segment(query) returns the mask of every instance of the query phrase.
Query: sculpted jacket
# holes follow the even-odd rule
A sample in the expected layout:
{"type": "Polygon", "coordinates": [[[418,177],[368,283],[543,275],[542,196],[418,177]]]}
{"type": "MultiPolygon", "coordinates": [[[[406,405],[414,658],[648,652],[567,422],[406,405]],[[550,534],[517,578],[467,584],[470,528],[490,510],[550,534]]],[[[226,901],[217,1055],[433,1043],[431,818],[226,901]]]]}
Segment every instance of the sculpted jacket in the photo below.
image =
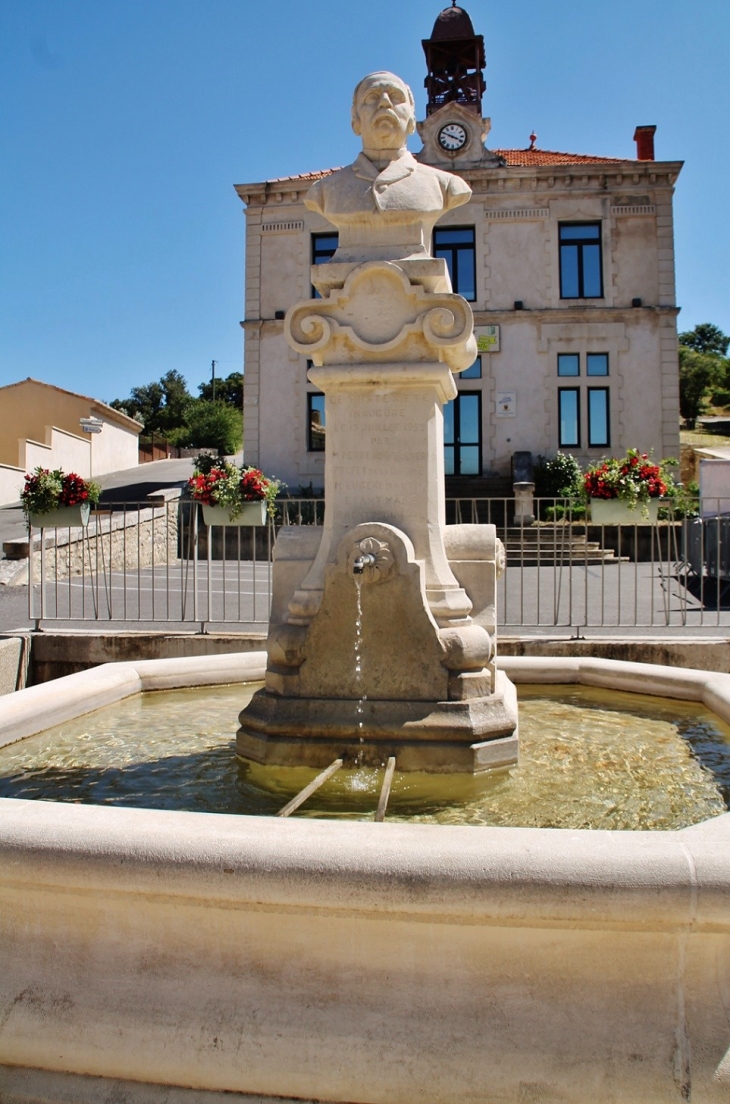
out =
{"type": "Polygon", "coordinates": [[[340,240],[335,261],[393,260],[430,255],[431,232],[434,225],[445,212],[468,201],[472,190],[462,179],[450,173],[421,164],[407,150],[391,162],[381,171],[361,152],[353,164],[315,182],[305,198],[306,207],[322,215],[339,230],[340,240]]]}

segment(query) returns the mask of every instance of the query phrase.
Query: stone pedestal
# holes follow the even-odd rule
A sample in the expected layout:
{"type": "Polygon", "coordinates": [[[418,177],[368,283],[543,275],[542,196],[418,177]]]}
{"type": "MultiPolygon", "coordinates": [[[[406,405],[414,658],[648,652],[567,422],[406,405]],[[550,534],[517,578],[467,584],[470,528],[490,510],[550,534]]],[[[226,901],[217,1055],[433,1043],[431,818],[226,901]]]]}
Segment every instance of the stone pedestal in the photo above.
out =
{"type": "Polygon", "coordinates": [[[514,500],[514,517],[513,522],[515,526],[530,526],[535,522],[534,501],[535,483],[526,481],[520,481],[513,484],[514,500]]]}
{"type": "Polygon", "coordinates": [[[439,626],[465,621],[472,605],[456,581],[446,559],[442,536],[445,519],[442,405],[457,394],[452,374],[444,364],[434,363],[313,367],[308,376],[326,395],[327,427],[325,463],[325,491],[326,511],[323,540],[313,568],[289,604],[293,622],[306,623],[318,610],[324,583],[324,570],[345,532],[369,518],[402,528],[414,545],[416,558],[423,561],[428,605],[439,626]]]}

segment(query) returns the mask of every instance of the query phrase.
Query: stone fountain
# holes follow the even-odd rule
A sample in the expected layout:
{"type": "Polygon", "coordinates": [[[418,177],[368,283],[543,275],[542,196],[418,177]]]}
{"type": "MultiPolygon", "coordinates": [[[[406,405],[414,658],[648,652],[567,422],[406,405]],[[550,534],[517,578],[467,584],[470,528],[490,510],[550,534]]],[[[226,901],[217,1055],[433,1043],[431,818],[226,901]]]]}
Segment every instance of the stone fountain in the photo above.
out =
{"type": "Polygon", "coordinates": [[[339,248],[330,262],[311,269],[318,297],[296,303],[287,313],[284,330],[290,347],[313,362],[308,378],[327,395],[324,528],[284,528],[274,552],[273,597],[265,687],[241,714],[238,753],[259,763],[326,765],[337,755],[350,763],[380,764],[393,754],[400,770],[480,772],[517,761],[517,713],[514,686],[496,667],[495,589],[504,554],[492,526],[445,526],[442,406],[457,395],[453,374],[471,366],[477,354],[470,304],[452,292],[446,261],[430,256],[431,229],[443,214],[468,201],[472,190],[458,176],[417,163],[405,145],[416,126],[412,90],[393,74],[378,71],[361,80],[354,92],[351,122],[364,147],[353,164],[315,183],[304,202],[339,229],[339,248]],[[354,664],[356,637],[362,662],[354,664]]]}
{"type": "MultiPolygon", "coordinates": [[[[675,832],[516,829],[276,819],[4,799],[0,801],[0,1097],[4,1101],[255,1104],[273,1100],[419,1104],[561,1102],[727,1104],[730,1077],[730,814],[675,832]]],[[[513,686],[495,665],[494,583],[502,553],[491,527],[444,526],[440,405],[454,395],[453,376],[473,355],[469,306],[451,293],[444,266],[427,255],[428,235],[440,214],[469,195],[463,182],[416,164],[403,148],[413,114],[408,89],[386,73],[358,85],[354,114],[366,156],[314,188],[310,200],[340,231],[340,255],[314,275],[323,298],[294,306],[287,321],[290,341],[313,360],[312,379],[327,393],[327,525],[283,531],[277,542],[269,652],[113,663],[6,695],[0,710],[0,746],[147,689],[260,681],[266,660],[266,687],[243,714],[239,749],[251,759],[315,763],[359,744],[359,715],[368,759],[396,753],[401,768],[478,770],[516,755],[513,686]],[[362,615],[361,678],[354,671],[359,580],[362,615]]],[[[730,722],[730,674],[593,659],[501,659],[521,682],[574,682],[702,702],[730,722]]]]}

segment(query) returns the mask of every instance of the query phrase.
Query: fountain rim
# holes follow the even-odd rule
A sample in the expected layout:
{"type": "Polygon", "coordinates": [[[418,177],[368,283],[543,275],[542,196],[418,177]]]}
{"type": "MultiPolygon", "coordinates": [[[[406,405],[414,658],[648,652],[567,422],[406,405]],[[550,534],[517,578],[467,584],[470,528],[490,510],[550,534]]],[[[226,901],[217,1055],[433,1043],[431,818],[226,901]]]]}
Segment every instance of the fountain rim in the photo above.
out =
{"type": "MultiPolygon", "coordinates": [[[[452,960],[470,965],[475,946],[492,946],[521,968],[525,946],[555,947],[547,956],[568,988],[549,988],[550,1014],[569,1004],[570,1024],[576,1023],[576,998],[589,1031],[606,1033],[606,1007],[593,996],[596,975],[587,946],[626,946],[612,992],[631,991],[637,938],[666,957],[668,945],[698,947],[693,962],[707,964],[689,996],[717,1003],[717,965],[717,939],[730,937],[730,813],[677,831],[622,831],[483,827],[290,819],[110,807],[0,798],[0,892],[16,905],[13,994],[72,985],[80,1042],[69,1058],[66,1014],[49,1018],[42,1033],[26,1014],[3,1039],[21,1078],[47,1078],[50,1100],[68,1099],[67,1076],[107,1086],[124,1068],[135,1102],[162,1084],[180,1102],[192,1083],[208,1090],[214,1100],[242,1087],[242,1072],[225,1048],[188,1082],[183,1048],[210,1031],[210,1003],[190,997],[188,942],[174,948],[159,975],[139,965],[173,930],[194,928],[223,1007],[238,1008],[247,984],[250,951],[241,931],[262,932],[259,954],[276,978],[283,946],[314,964],[294,998],[295,1037],[276,994],[264,1005],[265,1021],[293,1045],[337,962],[343,977],[351,966],[364,932],[397,933],[429,963],[434,931],[447,932],[452,960]],[[130,992],[137,999],[141,1025],[157,1042],[153,1058],[116,1028],[106,1035],[99,1000],[126,1014],[130,992]],[[41,933],[82,948],[80,981],[73,981],[63,954],[49,960],[41,933]],[[171,1001],[177,1014],[145,1019],[142,1011],[171,1001]],[[314,968],[326,943],[326,971],[314,968]],[[126,985],[117,986],[121,962],[126,985]]],[[[261,652],[109,664],[18,692],[2,703],[0,738],[6,743],[143,690],[261,681],[266,657],[261,652]]],[[[617,661],[519,658],[502,660],[514,680],[614,685],[704,702],[730,716],[730,675],[617,661]]],[[[253,1054],[243,1089],[287,1100],[292,1081],[287,1070],[253,1054]]],[[[422,1054],[424,1022],[398,1036],[402,1006],[378,985],[376,1011],[406,1054],[422,1054]]],[[[674,1016],[666,1026],[666,975],[658,966],[651,975],[656,1009],[645,1030],[652,1048],[676,1038],[674,1016]]],[[[334,1085],[341,1037],[338,1006],[317,1074],[334,1085]]],[[[714,1049],[695,1047],[693,1084],[718,1076],[714,1049]]],[[[418,975],[427,995],[443,986],[443,973],[418,975]]],[[[682,993],[696,975],[671,972],[668,982],[682,993]]],[[[569,1052],[565,1099],[575,1090],[574,1051],[569,1052]]],[[[455,1007],[477,1007],[484,989],[465,998],[461,989],[455,1007]]],[[[330,1099],[362,1099],[366,1093],[349,1088],[330,1099]]],[[[452,1099],[452,1083],[428,1099],[452,1099]]],[[[713,1035],[727,1043],[726,1016],[713,1035]]],[[[525,1054],[528,1066],[535,1038],[528,1031],[525,1054]]],[[[309,1081],[298,1095],[316,1096],[309,1081]]],[[[628,1074],[644,1084],[634,1062],[628,1074]]]]}

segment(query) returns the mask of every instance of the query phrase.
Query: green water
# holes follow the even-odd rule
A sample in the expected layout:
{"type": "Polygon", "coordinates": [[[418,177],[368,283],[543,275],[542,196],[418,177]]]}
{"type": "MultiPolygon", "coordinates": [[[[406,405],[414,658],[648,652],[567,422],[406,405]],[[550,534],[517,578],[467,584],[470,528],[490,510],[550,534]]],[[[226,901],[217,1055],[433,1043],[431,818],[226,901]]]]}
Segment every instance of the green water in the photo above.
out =
{"type": "MultiPolygon", "coordinates": [[[[730,803],[730,729],[707,710],[692,704],[582,687],[520,686],[520,763],[515,769],[479,777],[395,773],[387,820],[432,823],[606,829],[675,829],[724,813],[730,803]]],[[[251,695],[240,685],[144,694],[95,712],[0,750],[0,797],[8,797],[201,812],[272,815],[318,773],[304,768],[265,768],[239,762],[235,754],[236,717],[251,695]]],[[[373,820],[383,771],[361,769],[337,772],[294,816],[373,820]]]]}

